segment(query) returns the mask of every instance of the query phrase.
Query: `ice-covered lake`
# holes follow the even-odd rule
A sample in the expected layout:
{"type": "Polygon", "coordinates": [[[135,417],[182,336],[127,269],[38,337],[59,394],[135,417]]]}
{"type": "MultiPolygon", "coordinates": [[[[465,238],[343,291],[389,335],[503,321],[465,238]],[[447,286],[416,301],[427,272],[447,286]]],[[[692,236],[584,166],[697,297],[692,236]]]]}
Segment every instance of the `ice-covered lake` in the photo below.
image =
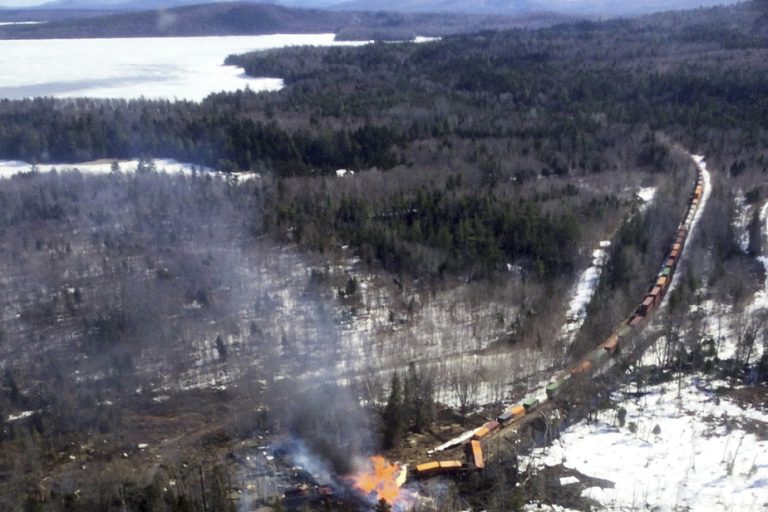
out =
{"type": "Polygon", "coordinates": [[[128,99],[137,98],[201,100],[213,92],[232,91],[248,87],[254,91],[277,90],[284,84],[278,77],[256,78],[246,76],[241,68],[222,65],[227,55],[282,47],[307,45],[320,46],[365,44],[361,42],[339,42],[334,40],[334,34],[278,34],[259,36],[88,39],[30,40],[0,40],[0,98],[18,99],[36,96],[118,98],[128,99]]]}

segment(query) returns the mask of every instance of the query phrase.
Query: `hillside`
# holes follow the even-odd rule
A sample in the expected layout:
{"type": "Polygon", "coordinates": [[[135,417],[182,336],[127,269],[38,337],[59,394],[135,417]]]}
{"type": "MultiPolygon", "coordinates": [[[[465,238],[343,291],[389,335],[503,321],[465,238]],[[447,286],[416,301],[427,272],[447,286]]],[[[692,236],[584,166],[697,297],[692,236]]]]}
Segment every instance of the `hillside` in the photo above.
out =
{"type": "Polygon", "coordinates": [[[27,22],[46,22],[105,16],[116,11],[104,9],[96,9],[54,8],[16,9],[6,8],[0,8],[0,22],[4,23],[27,22]]]}
{"type": "MultiPolygon", "coordinates": [[[[419,510],[510,512],[533,500],[573,509],[632,508],[638,498],[661,510],[698,505],[721,483],[754,487],[718,503],[766,506],[768,375],[768,39],[765,2],[623,20],[569,23],[547,28],[452,35],[424,44],[373,43],[356,47],[297,47],[228,57],[250,74],[282,77],[281,91],[217,93],[198,102],[38,98],[0,102],[0,159],[0,219],[0,305],[0,509],[50,512],[103,510],[195,512],[209,510],[369,510],[374,508],[327,502],[349,496],[344,477],[372,452],[409,464],[430,460],[426,453],[491,419],[573,368],[634,312],[658,275],[690,203],[700,154],[706,159],[706,189],[665,298],[632,341],[605,360],[614,370],[571,380],[572,395],[551,400],[567,414],[556,418],[534,408],[529,430],[489,445],[486,471],[407,483],[419,510]],[[520,441],[548,441],[579,413],[600,423],[580,423],[542,465],[524,463],[520,441]],[[163,157],[213,168],[172,171],[163,157]],[[620,463],[631,456],[638,475],[627,478],[620,463]],[[626,364],[648,346],[642,361],[626,364]]],[[[433,456],[465,461],[461,447],[433,456]]]]}
{"type": "Polygon", "coordinates": [[[564,20],[562,16],[543,14],[528,15],[521,17],[503,17],[488,15],[471,15],[341,12],[289,8],[275,5],[229,2],[188,6],[170,9],[113,14],[83,19],[56,21],[38,25],[0,26],[0,39],[96,38],[127,37],[155,37],[221,35],[248,35],[286,33],[336,33],[339,38],[396,40],[411,39],[417,35],[436,36],[490,29],[545,26],[564,20]]]}
{"type": "MultiPolygon", "coordinates": [[[[380,10],[410,12],[450,12],[473,13],[492,13],[506,15],[520,15],[525,13],[547,11],[560,13],[571,16],[592,18],[603,17],[632,16],[656,12],[697,8],[736,3],[732,0],[643,0],[635,2],[621,2],[601,0],[518,0],[514,1],[500,0],[422,0],[418,1],[404,0],[389,1],[385,0],[343,0],[332,4],[329,8],[349,10],[380,10]]],[[[290,0],[283,2],[288,4],[290,0]]]]}

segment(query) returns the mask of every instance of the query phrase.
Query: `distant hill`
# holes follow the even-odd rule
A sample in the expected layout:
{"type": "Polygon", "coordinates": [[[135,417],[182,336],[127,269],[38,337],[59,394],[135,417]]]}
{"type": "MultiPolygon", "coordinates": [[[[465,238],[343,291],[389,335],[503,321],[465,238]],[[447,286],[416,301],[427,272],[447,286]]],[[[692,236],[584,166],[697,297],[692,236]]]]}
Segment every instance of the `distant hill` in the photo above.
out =
{"type": "Polygon", "coordinates": [[[58,21],[37,25],[0,26],[0,39],[85,38],[191,36],[216,35],[249,35],[283,33],[334,33],[341,39],[406,40],[417,36],[438,36],[474,31],[523,27],[540,27],[567,20],[562,16],[544,13],[534,13],[519,17],[491,15],[430,14],[400,13],[328,11],[312,9],[298,9],[269,4],[233,2],[198,5],[148,11],[128,12],[82,19],[58,21]]]}
{"type": "MultiPolygon", "coordinates": [[[[106,9],[117,11],[131,11],[150,10],[166,8],[170,8],[211,3],[218,3],[218,0],[56,0],[42,5],[40,8],[51,9],[106,9]]],[[[269,0],[258,1],[244,0],[244,2],[251,3],[277,3],[269,0]]]]}
{"type": "MultiPolygon", "coordinates": [[[[599,17],[631,16],[656,12],[686,9],[736,3],[740,0],[636,0],[631,2],[612,0],[344,0],[340,2],[329,0],[328,8],[348,10],[382,10],[404,12],[437,12],[494,13],[510,15],[518,15],[531,12],[546,11],[562,13],[580,17],[599,17]]],[[[284,3],[300,2],[303,0],[283,0],[284,3]]]]}
{"type": "MultiPolygon", "coordinates": [[[[737,3],[738,0],[636,0],[631,2],[612,0],[265,0],[253,0],[253,3],[273,3],[291,7],[357,11],[373,11],[461,13],[520,15],[539,11],[558,12],[580,17],[598,17],[631,16],[663,11],[690,9],[694,8],[737,3]]],[[[108,9],[117,10],[143,10],[174,7],[205,3],[205,0],[57,0],[45,5],[49,8],[108,9]]]]}
{"type": "Polygon", "coordinates": [[[0,22],[28,22],[32,21],[39,22],[59,21],[63,20],[81,18],[104,16],[116,12],[112,10],[100,9],[83,9],[65,8],[51,9],[47,8],[23,9],[0,8],[0,22]]]}

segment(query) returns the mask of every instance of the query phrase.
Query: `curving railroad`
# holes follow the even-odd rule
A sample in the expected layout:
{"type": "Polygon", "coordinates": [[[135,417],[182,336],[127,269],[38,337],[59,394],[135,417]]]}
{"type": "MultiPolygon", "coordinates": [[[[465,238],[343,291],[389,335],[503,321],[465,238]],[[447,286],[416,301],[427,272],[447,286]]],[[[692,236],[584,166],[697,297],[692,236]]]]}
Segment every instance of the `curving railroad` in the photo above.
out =
{"type": "Polygon", "coordinates": [[[605,340],[566,370],[559,374],[547,384],[542,395],[541,390],[531,393],[519,403],[502,410],[494,420],[487,422],[461,438],[453,446],[464,446],[465,459],[434,460],[416,465],[411,471],[412,476],[423,478],[441,474],[452,474],[469,471],[483,470],[489,461],[483,446],[493,437],[508,431],[516,431],[535,417],[534,413],[545,407],[545,403],[574,388],[576,383],[592,377],[612,359],[616,357],[623,346],[631,350],[628,339],[641,329],[645,322],[662,303],[667,293],[672,287],[673,279],[705,192],[706,183],[702,157],[693,157],[697,165],[697,178],[689,198],[685,217],[678,226],[674,240],[670,245],[659,269],[642,300],[629,317],[620,323],[605,340]]]}

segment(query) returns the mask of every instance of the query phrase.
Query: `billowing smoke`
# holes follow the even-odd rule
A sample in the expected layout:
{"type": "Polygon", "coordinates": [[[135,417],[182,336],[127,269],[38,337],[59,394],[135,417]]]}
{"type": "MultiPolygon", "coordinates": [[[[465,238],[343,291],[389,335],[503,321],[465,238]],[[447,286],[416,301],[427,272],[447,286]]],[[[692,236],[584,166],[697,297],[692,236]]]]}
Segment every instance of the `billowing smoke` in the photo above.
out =
{"type": "Polygon", "coordinates": [[[299,391],[289,405],[287,426],[291,434],[305,443],[307,449],[327,462],[336,474],[348,474],[354,470],[355,462],[361,457],[372,452],[375,446],[371,435],[372,427],[369,417],[347,387],[329,383],[299,391]]]}

